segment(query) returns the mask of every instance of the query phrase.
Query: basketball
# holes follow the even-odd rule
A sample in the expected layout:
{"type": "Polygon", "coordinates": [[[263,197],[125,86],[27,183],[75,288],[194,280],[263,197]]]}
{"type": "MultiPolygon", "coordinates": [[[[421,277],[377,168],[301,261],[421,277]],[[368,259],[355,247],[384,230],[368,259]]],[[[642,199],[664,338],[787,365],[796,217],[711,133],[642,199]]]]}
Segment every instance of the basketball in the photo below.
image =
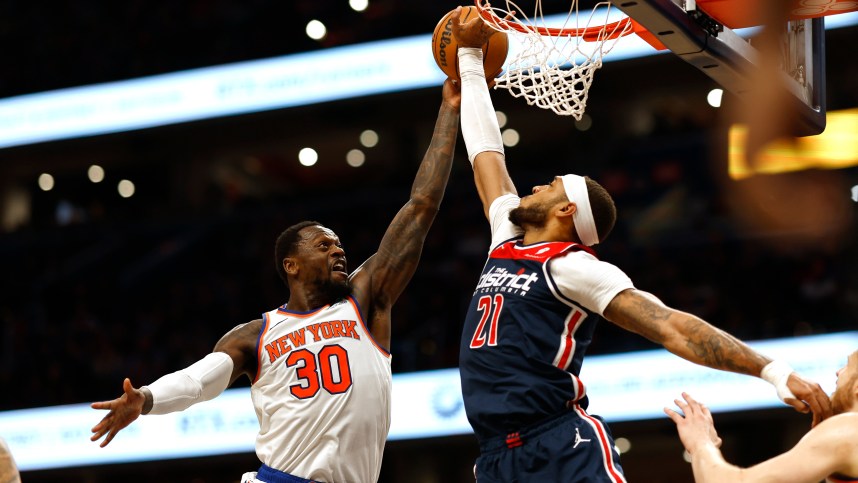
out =
{"type": "MultiPolygon", "coordinates": [[[[432,47],[434,59],[439,68],[449,77],[453,79],[459,79],[458,58],[457,53],[458,43],[452,34],[452,21],[455,9],[444,16],[436,26],[432,38],[432,47]]],[[[483,47],[483,55],[485,75],[487,80],[493,79],[500,74],[508,52],[508,42],[507,35],[503,32],[495,32],[483,47]]],[[[474,6],[467,6],[462,8],[460,19],[464,23],[479,16],[478,9],[474,6]]]]}

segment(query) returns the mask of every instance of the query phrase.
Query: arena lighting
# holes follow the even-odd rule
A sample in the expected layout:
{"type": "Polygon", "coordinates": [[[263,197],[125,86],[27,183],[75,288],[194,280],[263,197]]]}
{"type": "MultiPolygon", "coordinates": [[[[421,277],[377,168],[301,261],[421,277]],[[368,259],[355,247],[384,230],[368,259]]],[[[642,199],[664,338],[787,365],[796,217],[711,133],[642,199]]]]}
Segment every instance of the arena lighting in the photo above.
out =
{"type": "MultiPolygon", "coordinates": [[[[143,417],[124,430],[105,449],[90,441],[90,429],[104,414],[83,404],[0,412],[0,434],[6,439],[21,471],[114,463],[195,457],[234,453],[252,452],[258,425],[247,388],[228,390],[218,398],[169,415],[143,417]]],[[[587,387],[593,413],[603,416],[610,422],[665,418],[662,409],[686,391],[707,404],[713,412],[735,411],[786,406],[779,402],[772,387],[759,379],[705,368],[685,361],[662,349],[586,358],[581,376],[587,387]]],[[[468,434],[472,432],[465,415],[457,368],[393,375],[391,441],[468,434]]],[[[826,392],[834,391],[835,371],[845,364],[847,355],[858,347],[858,331],[752,342],[750,346],[771,357],[786,360],[803,375],[821,383],[826,392]]]]}
{"type": "MultiPolygon", "coordinates": [[[[440,85],[444,78],[430,54],[430,34],[402,38],[331,48],[312,52],[197,69],[141,78],[25,95],[0,100],[0,148],[132,130],[212,118],[306,105],[336,100],[440,85]]],[[[636,36],[630,36],[623,39],[604,60],[609,62],[661,53],[636,36]]],[[[832,29],[858,25],[858,12],[826,17],[826,29],[832,29]]],[[[565,15],[545,17],[548,25],[562,24],[565,15]]]]}
{"type": "Polygon", "coordinates": [[[119,194],[122,198],[129,198],[133,196],[135,192],[135,186],[132,181],[123,179],[124,180],[120,180],[117,186],[117,190],[119,194]]]}
{"type": "Polygon", "coordinates": [[[103,168],[98,165],[92,165],[88,168],[87,173],[89,180],[93,183],[99,183],[104,180],[105,172],[103,168]]]}
{"type": "Polygon", "coordinates": [[[754,166],[750,166],[746,163],[745,150],[748,128],[743,125],[732,125],[728,134],[728,172],[730,177],[736,181],[757,174],[771,174],[796,171],[814,168],[823,169],[837,169],[858,166],[858,108],[852,110],[828,111],[826,129],[822,134],[785,140],[778,140],[767,145],[758,155],[754,166]]]}
{"type": "Polygon", "coordinates": [[[495,112],[499,127],[502,128],[506,125],[508,121],[508,117],[504,112],[500,111],[495,112]]]}
{"type": "Polygon", "coordinates": [[[307,23],[305,31],[308,37],[314,40],[320,40],[324,38],[327,33],[327,29],[325,25],[320,21],[314,19],[307,23]]]}
{"type": "Polygon", "coordinates": [[[707,95],[707,101],[710,106],[717,108],[721,106],[724,90],[719,88],[711,90],[707,95]]]}
{"type": "Polygon", "coordinates": [[[300,149],[298,154],[298,158],[301,165],[309,167],[315,165],[318,160],[318,153],[314,149],[307,147],[300,149]]]}
{"type": "Polygon", "coordinates": [[[371,129],[367,129],[362,132],[359,137],[360,143],[365,147],[370,148],[375,147],[378,143],[380,138],[377,132],[371,129]]]}
{"type": "Polygon", "coordinates": [[[361,12],[367,9],[369,3],[368,0],[349,0],[349,5],[354,11],[361,12]]]}
{"type": "Polygon", "coordinates": [[[38,185],[42,191],[49,191],[53,189],[55,182],[53,176],[47,173],[41,173],[38,178],[38,185]]]}
{"type": "Polygon", "coordinates": [[[504,145],[508,147],[514,147],[519,143],[520,139],[520,135],[516,129],[509,128],[502,131],[502,140],[504,145]]]}
{"type": "Polygon", "coordinates": [[[349,166],[354,167],[359,167],[364,164],[366,159],[365,155],[362,150],[356,149],[351,149],[346,155],[346,161],[349,166]]]}

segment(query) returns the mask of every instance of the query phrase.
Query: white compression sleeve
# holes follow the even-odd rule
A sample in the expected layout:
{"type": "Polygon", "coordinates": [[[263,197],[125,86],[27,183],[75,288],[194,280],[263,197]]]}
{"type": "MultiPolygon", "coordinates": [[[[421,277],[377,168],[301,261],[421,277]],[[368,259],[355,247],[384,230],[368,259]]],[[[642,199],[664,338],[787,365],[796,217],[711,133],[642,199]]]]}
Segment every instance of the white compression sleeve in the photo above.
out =
{"type": "Polygon", "coordinates": [[[479,153],[487,151],[494,151],[504,155],[503,145],[500,130],[487,86],[483,65],[483,53],[481,48],[470,48],[460,47],[458,51],[459,67],[462,94],[461,107],[461,123],[463,136],[468,154],[469,161],[473,164],[474,160],[479,153]]]}
{"type": "Polygon", "coordinates": [[[153,406],[149,414],[164,414],[184,410],[196,403],[209,400],[221,394],[229,384],[234,364],[230,356],[222,352],[213,352],[201,360],[182,370],[163,376],[147,387],[153,395],[153,406]]]}

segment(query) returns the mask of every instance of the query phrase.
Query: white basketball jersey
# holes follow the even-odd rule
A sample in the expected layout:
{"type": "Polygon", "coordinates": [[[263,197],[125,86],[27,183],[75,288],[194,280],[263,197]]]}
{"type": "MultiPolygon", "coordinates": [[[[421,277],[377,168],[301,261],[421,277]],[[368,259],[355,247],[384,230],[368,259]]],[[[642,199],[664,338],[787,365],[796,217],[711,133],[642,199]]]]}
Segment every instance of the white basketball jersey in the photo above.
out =
{"type": "Polygon", "coordinates": [[[377,344],[368,331],[355,301],[351,297],[309,313],[291,312],[284,306],[266,313],[257,346],[258,372],[250,391],[260,426],[255,446],[258,457],[267,466],[300,477],[328,483],[359,483],[376,482],[379,477],[384,445],[389,431],[392,379],[389,353],[377,344]]]}

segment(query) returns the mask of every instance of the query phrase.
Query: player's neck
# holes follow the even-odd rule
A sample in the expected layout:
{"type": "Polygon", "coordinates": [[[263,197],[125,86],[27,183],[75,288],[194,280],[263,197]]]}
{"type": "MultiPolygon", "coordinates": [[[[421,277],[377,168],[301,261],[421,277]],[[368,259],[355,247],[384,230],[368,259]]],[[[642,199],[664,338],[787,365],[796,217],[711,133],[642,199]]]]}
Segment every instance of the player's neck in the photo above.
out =
{"type": "Polygon", "coordinates": [[[555,218],[551,218],[542,226],[528,226],[524,227],[524,232],[523,243],[528,245],[545,242],[577,242],[572,233],[573,229],[571,225],[561,222],[555,218]]]}
{"type": "Polygon", "coordinates": [[[546,242],[572,242],[576,241],[569,236],[568,233],[564,234],[563,231],[545,226],[547,227],[535,228],[528,228],[526,229],[522,240],[524,245],[529,245],[546,242]]]}
{"type": "Polygon", "coordinates": [[[328,298],[317,292],[309,292],[298,287],[290,287],[290,297],[287,305],[287,309],[294,312],[309,312],[329,304],[332,303],[328,298]]]}

